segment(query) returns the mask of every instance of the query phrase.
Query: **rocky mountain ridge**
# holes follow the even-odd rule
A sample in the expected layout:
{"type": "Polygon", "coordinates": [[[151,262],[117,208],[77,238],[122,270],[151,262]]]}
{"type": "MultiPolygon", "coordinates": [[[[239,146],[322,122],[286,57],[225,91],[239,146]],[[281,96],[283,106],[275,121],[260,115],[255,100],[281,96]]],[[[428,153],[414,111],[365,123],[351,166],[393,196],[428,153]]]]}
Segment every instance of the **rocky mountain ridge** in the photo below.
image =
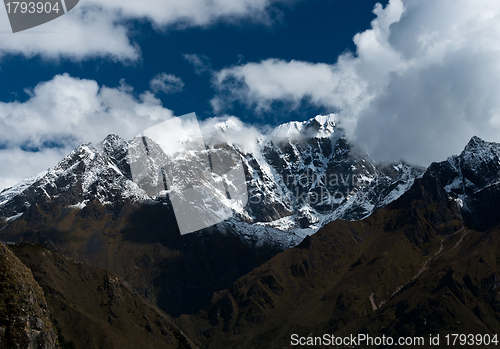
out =
{"type": "MultiPolygon", "coordinates": [[[[124,146],[144,144],[140,138],[128,143],[112,135],[100,146],[73,152],[48,178],[46,174],[1,193],[2,212],[17,213],[0,222],[0,240],[42,243],[75,259],[121,275],[138,293],[181,322],[185,333],[201,347],[286,347],[290,333],[309,333],[313,330],[348,334],[350,330],[375,335],[414,335],[463,331],[487,334],[498,332],[499,268],[497,255],[499,220],[500,145],[473,137],[461,154],[431,165],[423,173],[407,165],[376,165],[348,143],[332,124],[321,119],[292,124],[275,132],[288,135],[283,141],[275,134],[271,139],[261,138],[262,152],[243,152],[232,143],[225,144],[239,155],[245,168],[250,203],[230,219],[194,234],[180,235],[168,197],[151,196],[128,178],[124,146]],[[330,194],[342,186],[353,194],[344,200],[318,195],[325,190],[330,194]],[[364,178],[359,182],[345,181],[346,176],[364,178]],[[302,240],[301,233],[319,232],[302,240]],[[251,197],[264,197],[253,206],[251,197]],[[360,196],[362,205],[351,199],[360,196]],[[56,182],[66,189],[58,192],[56,182]],[[309,217],[321,217],[318,221],[309,221],[309,217]],[[337,215],[354,220],[336,219],[337,215]],[[115,184],[122,180],[125,187],[115,184]],[[327,200],[312,200],[316,196],[327,200]]],[[[30,264],[36,269],[38,257],[30,264]]]]}
{"type": "Polygon", "coordinates": [[[452,156],[445,161],[431,164],[427,171],[427,175],[439,177],[444,185],[446,192],[458,202],[463,212],[465,220],[476,229],[484,231],[492,227],[500,221],[496,213],[500,206],[500,199],[498,199],[500,192],[500,143],[487,142],[475,136],[469,142],[460,155],[452,156]]]}
{"type": "MultiPolygon", "coordinates": [[[[281,241],[285,248],[295,245],[308,235],[312,234],[324,224],[334,219],[356,220],[367,216],[377,208],[386,205],[404,193],[418,176],[422,173],[422,169],[402,163],[391,165],[377,165],[365,154],[349,144],[342,129],[335,124],[335,115],[316,117],[306,122],[293,122],[279,126],[272,132],[259,138],[259,149],[245,152],[237,143],[223,143],[239,157],[245,172],[245,184],[248,189],[248,203],[243,207],[236,208],[232,217],[223,226],[230,229],[238,224],[243,232],[253,231],[254,240],[264,239],[281,241]]],[[[129,154],[138,154],[144,141],[139,136],[128,142],[114,135],[110,135],[101,144],[87,144],[80,146],[62,160],[57,166],[0,193],[0,216],[9,222],[18,219],[33,204],[42,206],[50,202],[60,207],[69,207],[81,209],[94,199],[105,205],[118,206],[126,202],[131,202],[138,205],[156,203],[170,204],[148,193],[148,186],[132,177],[131,168],[137,167],[137,159],[129,154]]],[[[148,170],[155,176],[162,164],[169,161],[155,143],[148,140],[148,152],[155,152],[158,163],[139,164],[153,168],[148,170]]],[[[237,126],[229,122],[224,125],[224,133],[237,126]]],[[[183,164],[196,168],[195,159],[183,164]]],[[[150,183],[157,179],[146,178],[150,183]]],[[[211,209],[216,204],[212,200],[211,209]]]]}

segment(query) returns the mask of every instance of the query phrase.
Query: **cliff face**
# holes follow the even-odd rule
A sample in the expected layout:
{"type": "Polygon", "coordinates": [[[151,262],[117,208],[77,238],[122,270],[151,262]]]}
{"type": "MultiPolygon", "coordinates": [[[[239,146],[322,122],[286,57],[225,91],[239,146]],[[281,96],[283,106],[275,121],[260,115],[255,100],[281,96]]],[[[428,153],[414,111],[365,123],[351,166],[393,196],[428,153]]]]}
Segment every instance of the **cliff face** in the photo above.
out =
{"type": "Polygon", "coordinates": [[[0,347],[7,349],[13,348],[26,349],[51,349],[59,348],[56,333],[50,320],[44,293],[35,280],[31,271],[7,248],[0,244],[0,347]]]}

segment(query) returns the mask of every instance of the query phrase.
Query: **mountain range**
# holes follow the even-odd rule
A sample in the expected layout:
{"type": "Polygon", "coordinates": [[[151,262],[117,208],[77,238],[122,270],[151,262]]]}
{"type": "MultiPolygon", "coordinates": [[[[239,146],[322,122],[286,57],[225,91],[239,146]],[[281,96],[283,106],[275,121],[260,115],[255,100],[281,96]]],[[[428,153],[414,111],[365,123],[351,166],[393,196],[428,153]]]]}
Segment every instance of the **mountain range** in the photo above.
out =
{"type": "MultiPolygon", "coordinates": [[[[334,114],[327,116],[318,116],[306,122],[291,122],[279,126],[271,132],[256,139],[257,147],[248,151],[234,143],[223,143],[239,156],[244,168],[249,199],[247,205],[237,212],[226,226],[242,223],[252,224],[240,230],[256,230],[251,235],[257,236],[257,242],[261,244],[280,242],[282,248],[293,247],[306,236],[316,232],[323,223],[336,219],[356,220],[368,216],[377,208],[385,205],[394,200],[407,190],[415,178],[422,173],[424,169],[403,163],[391,164],[376,164],[367,155],[349,143],[343,130],[336,125],[334,114]]],[[[80,146],[62,160],[57,166],[0,193],[0,215],[7,221],[16,220],[32,206],[53,203],[60,207],[82,209],[90,202],[97,201],[104,206],[117,208],[127,203],[136,205],[166,203],[159,197],[149,195],[147,186],[138,185],[133,180],[131,170],[136,164],[129,154],[138,152],[143,140],[137,137],[128,142],[115,135],[109,135],[101,144],[85,144],[80,146]]],[[[229,120],[213,127],[227,133],[239,127],[229,120]]],[[[149,152],[162,152],[160,147],[149,139],[149,152]]],[[[196,157],[185,162],[187,167],[196,168],[196,157]]],[[[148,166],[158,168],[159,164],[142,164],[148,166]]],[[[155,157],[161,159],[167,155],[161,154],[155,157]]],[[[171,168],[177,164],[170,162],[171,168]]]]}
{"type": "MultiPolygon", "coordinates": [[[[300,122],[287,123],[257,137],[251,150],[220,138],[212,151],[229,150],[237,156],[243,166],[249,201],[244,206],[234,208],[232,216],[215,225],[192,234],[181,235],[169,195],[151,195],[147,187],[134,180],[131,154],[145,143],[139,136],[127,142],[115,135],[108,136],[101,144],[82,144],[53,168],[0,193],[0,240],[43,245],[50,250],[35,250],[27,245],[15,254],[31,268],[43,290],[54,290],[48,279],[55,269],[51,267],[43,274],[35,271],[43,255],[53,252],[90,268],[98,268],[104,274],[123,279],[131,298],[141,299],[141,308],[153,307],[156,315],[177,318],[166,331],[186,345],[208,348],[278,348],[290,346],[290,334],[328,333],[411,336],[470,331],[474,333],[498,333],[500,328],[500,286],[498,248],[500,169],[500,145],[473,137],[461,154],[431,165],[426,169],[404,163],[380,164],[349,142],[334,114],[300,122]]],[[[88,320],[68,324],[69,312],[58,310],[52,314],[61,325],[58,334],[82,345],[82,331],[74,329],[88,320]]],[[[230,133],[239,127],[230,120],[213,125],[219,133],[230,133]]],[[[194,164],[197,157],[186,158],[181,165],[166,161],[171,167],[194,164]]],[[[77,300],[74,291],[59,290],[60,295],[77,300]]],[[[147,139],[148,151],[153,152],[158,148],[152,139],[147,139]]],[[[116,336],[111,328],[100,332],[101,337],[116,336]]],[[[88,343],[97,348],[98,340],[87,333],[88,343]]],[[[64,276],[67,283],[75,286],[80,281],[64,276]]],[[[156,171],[159,164],[151,163],[156,171]]]]}

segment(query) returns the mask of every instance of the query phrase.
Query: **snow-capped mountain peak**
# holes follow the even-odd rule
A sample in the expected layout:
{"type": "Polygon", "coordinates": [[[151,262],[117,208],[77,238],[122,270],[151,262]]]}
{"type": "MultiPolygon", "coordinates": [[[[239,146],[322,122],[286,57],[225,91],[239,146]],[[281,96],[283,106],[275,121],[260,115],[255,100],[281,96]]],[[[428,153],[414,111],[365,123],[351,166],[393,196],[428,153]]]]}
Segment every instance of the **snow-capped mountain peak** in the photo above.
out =
{"type": "Polygon", "coordinates": [[[336,120],[336,114],[332,114],[328,115],[319,115],[307,121],[304,126],[304,130],[315,132],[314,131],[318,132],[316,136],[327,136],[339,130],[336,126],[335,118],[336,120]]]}
{"type": "Polygon", "coordinates": [[[336,114],[332,114],[328,115],[319,115],[309,120],[301,122],[294,121],[279,125],[268,135],[268,140],[295,140],[301,137],[310,137],[321,138],[330,137],[335,132],[344,133],[341,129],[336,127],[336,121],[335,123],[336,114]]]}
{"type": "MultiPolygon", "coordinates": [[[[243,207],[233,207],[232,225],[245,224],[245,235],[255,227],[255,232],[269,229],[263,236],[293,244],[313,233],[330,220],[339,218],[352,220],[362,218],[370,214],[376,209],[396,199],[406,191],[421,171],[406,164],[382,167],[373,163],[366,154],[353,150],[342,129],[336,123],[335,114],[318,116],[308,121],[287,123],[279,126],[271,133],[263,136],[255,132],[249,135],[241,134],[240,126],[232,119],[212,124],[213,128],[235,139],[235,135],[247,136],[253,143],[253,147],[243,148],[237,142],[217,143],[215,148],[210,150],[215,156],[218,148],[229,150],[241,159],[243,179],[248,190],[248,203],[243,207]],[[291,238],[279,237],[275,234],[288,234],[291,238]]],[[[61,207],[82,208],[90,201],[97,200],[106,205],[121,205],[125,202],[132,201],[139,205],[146,202],[165,202],[155,196],[163,183],[159,174],[167,165],[174,173],[176,168],[186,168],[195,181],[203,181],[200,174],[211,170],[209,165],[205,166],[203,171],[198,171],[201,159],[195,153],[177,154],[175,159],[161,150],[160,146],[146,137],[137,137],[128,142],[115,135],[109,135],[99,144],[83,144],[70,153],[56,166],[45,173],[0,193],[0,217],[15,217],[27,211],[31,205],[52,202],[61,207]]],[[[214,200],[199,203],[200,210],[221,206],[214,200]]],[[[169,195],[169,190],[175,190],[176,196],[181,192],[179,188],[162,186],[162,191],[169,195]]],[[[191,176],[187,176],[180,181],[188,187],[191,176]]],[[[224,190],[216,197],[223,201],[224,190]]]]}
{"type": "Polygon", "coordinates": [[[439,178],[449,196],[457,201],[463,212],[466,216],[470,215],[472,221],[476,221],[478,227],[482,226],[485,222],[481,222],[481,215],[486,212],[495,208],[495,198],[500,197],[500,144],[492,142],[488,142],[474,135],[468,143],[460,155],[451,156],[445,161],[431,164],[424,175],[439,178]],[[491,201],[484,200],[485,196],[491,198],[491,201]]]}

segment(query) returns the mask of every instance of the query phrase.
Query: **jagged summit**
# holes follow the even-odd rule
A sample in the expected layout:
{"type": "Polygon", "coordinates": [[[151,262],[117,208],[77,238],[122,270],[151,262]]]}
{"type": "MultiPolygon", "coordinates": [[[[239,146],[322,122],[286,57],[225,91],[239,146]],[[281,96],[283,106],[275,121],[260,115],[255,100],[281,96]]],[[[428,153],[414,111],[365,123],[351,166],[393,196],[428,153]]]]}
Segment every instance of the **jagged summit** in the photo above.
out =
{"type": "Polygon", "coordinates": [[[488,142],[477,136],[473,136],[467,144],[464,149],[460,155],[461,157],[465,157],[469,153],[474,153],[475,155],[486,156],[500,156],[500,144],[493,142],[488,142]]]}
{"type": "Polygon", "coordinates": [[[491,217],[496,215],[489,215],[491,210],[497,209],[500,204],[496,198],[500,196],[500,144],[493,142],[487,142],[474,135],[460,155],[455,155],[442,162],[431,164],[424,175],[438,177],[449,195],[458,202],[472,226],[477,229],[484,229],[491,224],[481,217],[491,217]],[[486,196],[490,200],[485,200],[486,196]]]}
{"type": "Polygon", "coordinates": [[[271,140],[296,139],[304,136],[311,137],[318,137],[322,138],[331,136],[335,132],[339,132],[339,137],[343,134],[343,130],[337,127],[335,122],[336,114],[332,114],[328,115],[319,115],[309,120],[301,122],[295,121],[289,122],[278,126],[269,134],[268,139],[271,140]]]}
{"type": "Polygon", "coordinates": [[[106,153],[111,154],[115,152],[117,150],[123,149],[126,147],[127,141],[123,139],[117,135],[113,134],[109,134],[100,144],[103,148],[106,153]]]}
{"type": "Polygon", "coordinates": [[[307,131],[311,131],[322,132],[328,134],[335,132],[336,124],[335,120],[336,118],[336,114],[330,114],[328,115],[319,115],[305,122],[304,128],[303,129],[307,131]]]}
{"type": "Polygon", "coordinates": [[[488,142],[487,142],[481,138],[475,135],[470,139],[470,140],[466,146],[464,150],[464,151],[468,151],[473,149],[477,149],[477,148],[488,144],[488,142]]]}
{"type": "Polygon", "coordinates": [[[81,145],[61,160],[59,164],[45,172],[24,181],[19,184],[0,193],[0,216],[6,218],[16,218],[34,204],[41,205],[52,202],[62,207],[75,206],[81,206],[96,199],[102,203],[119,203],[127,200],[142,201],[148,200],[147,196],[135,183],[130,180],[130,170],[127,164],[126,156],[128,143],[111,134],[102,143],[95,145],[89,143],[81,145]]]}

